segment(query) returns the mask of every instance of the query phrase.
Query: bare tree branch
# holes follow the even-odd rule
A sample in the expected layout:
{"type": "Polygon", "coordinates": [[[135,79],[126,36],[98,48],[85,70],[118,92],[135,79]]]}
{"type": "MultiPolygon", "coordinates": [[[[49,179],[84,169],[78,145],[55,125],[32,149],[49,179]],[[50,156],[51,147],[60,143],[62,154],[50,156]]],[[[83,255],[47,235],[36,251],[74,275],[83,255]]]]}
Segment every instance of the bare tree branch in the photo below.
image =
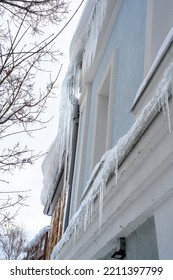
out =
{"type": "MultiPolygon", "coordinates": [[[[23,133],[32,136],[32,132],[38,131],[44,128],[48,120],[43,119],[43,114],[46,110],[48,98],[55,98],[54,91],[57,87],[57,82],[62,66],[60,66],[56,77],[48,82],[45,89],[37,90],[35,84],[37,75],[39,71],[44,71],[43,64],[49,62],[59,63],[59,59],[62,54],[55,44],[55,40],[63,31],[78,11],[84,1],[82,0],[79,6],[70,18],[64,25],[58,33],[53,33],[45,38],[35,37],[35,43],[30,43],[34,40],[27,40],[31,33],[37,36],[37,33],[41,34],[45,26],[62,23],[62,20],[67,17],[69,8],[69,1],[55,0],[40,0],[32,1],[28,0],[24,1],[20,0],[0,0],[0,16],[3,16],[3,20],[0,24],[0,139],[1,143],[0,158],[0,174],[7,173],[13,173],[16,168],[22,169],[26,164],[32,164],[46,153],[42,152],[36,152],[26,146],[21,146],[20,140],[11,147],[6,144],[6,138],[23,133]]],[[[8,196],[0,205],[0,226],[14,219],[18,213],[19,209],[25,205],[26,196],[19,194],[15,200],[8,196]],[[11,214],[12,208],[17,209],[11,214]]],[[[0,178],[0,182],[8,182],[0,178]]]]}
{"type": "Polygon", "coordinates": [[[17,260],[19,256],[24,249],[26,242],[26,234],[23,228],[15,225],[12,226],[7,224],[7,226],[6,227],[2,227],[0,231],[0,248],[5,260],[17,260]]]}
{"type": "MultiPolygon", "coordinates": [[[[26,201],[28,199],[28,195],[24,195],[19,192],[16,197],[12,199],[10,196],[7,197],[3,199],[0,200],[4,202],[1,202],[0,205],[0,226],[4,226],[8,224],[9,225],[13,225],[15,219],[18,214],[19,211],[22,207],[27,206],[26,201]]],[[[28,189],[27,193],[29,191],[28,189]]],[[[2,192],[1,193],[2,195],[2,192]]]]}
{"type": "Polygon", "coordinates": [[[22,20],[24,15],[26,15],[25,22],[27,25],[32,27],[34,33],[40,32],[43,27],[49,23],[56,24],[56,25],[61,22],[67,16],[68,12],[68,8],[70,3],[69,1],[55,0],[34,1],[16,0],[11,1],[1,0],[0,3],[0,11],[1,15],[4,11],[4,10],[10,14],[12,19],[14,23],[18,26],[19,22],[22,20]]]}

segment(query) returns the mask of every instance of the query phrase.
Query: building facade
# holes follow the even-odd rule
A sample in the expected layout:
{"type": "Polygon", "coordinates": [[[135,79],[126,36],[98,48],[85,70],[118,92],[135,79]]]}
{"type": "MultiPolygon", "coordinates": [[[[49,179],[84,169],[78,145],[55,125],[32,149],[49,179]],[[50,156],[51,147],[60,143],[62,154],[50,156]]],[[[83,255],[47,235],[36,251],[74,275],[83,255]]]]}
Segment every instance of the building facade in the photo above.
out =
{"type": "Polygon", "coordinates": [[[56,138],[43,164],[44,184],[42,192],[42,202],[44,206],[44,213],[53,217],[52,230],[56,233],[52,248],[51,259],[173,259],[173,221],[172,217],[173,203],[173,103],[172,99],[173,85],[173,2],[169,0],[88,0],[71,43],[70,54],[71,60],[62,90],[60,108],[59,130],[56,138]],[[57,226],[57,217],[55,213],[63,191],[62,201],[60,209],[61,217],[57,226]]]}

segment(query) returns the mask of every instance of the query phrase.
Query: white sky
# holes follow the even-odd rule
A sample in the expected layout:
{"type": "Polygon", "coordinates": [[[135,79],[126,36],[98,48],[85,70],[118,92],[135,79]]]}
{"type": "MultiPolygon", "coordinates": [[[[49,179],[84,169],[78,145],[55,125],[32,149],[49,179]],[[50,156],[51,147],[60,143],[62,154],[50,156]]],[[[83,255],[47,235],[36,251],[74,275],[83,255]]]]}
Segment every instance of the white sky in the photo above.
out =
{"type": "MultiPolygon", "coordinates": [[[[6,179],[11,183],[4,187],[5,190],[18,190],[31,189],[27,203],[30,206],[21,208],[16,221],[20,224],[23,224],[28,235],[28,242],[45,226],[50,224],[50,218],[44,215],[43,214],[43,206],[41,205],[40,198],[41,190],[43,186],[43,177],[41,169],[43,158],[42,158],[33,165],[25,167],[25,169],[15,171],[13,176],[6,176],[6,179]]],[[[29,148],[33,149],[39,152],[46,152],[53,141],[57,134],[58,128],[58,99],[54,99],[49,101],[47,111],[48,119],[53,115],[54,117],[52,121],[47,124],[47,128],[34,134],[34,138],[30,138],[21,136],[18,141],[22,141],[24,144],[28,144],[29,148]]],[[[76,15],[63,32],[59,37],[57,41],[57,48],[61,50],[64,54],[63,63],[63,69],[58,83],[61,87],[61,83],[67,69],[69,61],[68,56],[70,43],[85,3],[86,1],[84,3],[76,15]]],[[[73,0],[71,4],[71,9],[73,12],[82,0],[73,0]]],[[[44,74],[37,77],[38,85],[41,84],[44,74]]],[[[55,64],[55,71],[56,72],[59,66],[55,64]]],[[[56,28],[55,32],[61,28],[57,27],[56,28]]],[[[52,27],[50,31],[52,34],[52,27]]],[[[60,91],[60,88],[57,90],[60,91]]]]}

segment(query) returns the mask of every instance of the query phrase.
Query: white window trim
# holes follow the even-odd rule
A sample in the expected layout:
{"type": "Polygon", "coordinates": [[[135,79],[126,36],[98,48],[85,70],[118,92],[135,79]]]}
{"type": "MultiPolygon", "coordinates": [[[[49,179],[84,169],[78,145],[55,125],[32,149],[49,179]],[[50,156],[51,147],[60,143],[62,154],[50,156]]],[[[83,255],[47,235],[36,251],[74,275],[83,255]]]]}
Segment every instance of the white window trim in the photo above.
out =
{"type": "MultiPolygon", "coordinates": [[[[108,119],[107,123],[109,124],[107,128],[107,132],[106,147],[107,150],[111,148],[112,146],[112,137],[113,117],[113,105],[115,93],[115,81],[116,77],[117,59],[117,55],[118,49],[114,49],[110,57],[108,64],[101,80],[102,80],[102,82],[99,86],[97,92],[97,97],[99,93],[107,76],[109,71],[110,71],[110,78],[109,95],[108,114],[108,119]]],[[[94,167],[94,149],[96,138],[96,134],[95,132],[93,136],[92,155],[92,171],[94,167]]],[[[83,200],[88,191],[91,186],[86,186],[83,191],[81,198],[81,200],[83,200]]],[[[98,99],[96,98],[97,99],[96,108],[96,112],[94,118],[94,133],[96,130],[96,122],[98,103],[98,99]]]]}
{"type": "Polygon", "coordinates": [[[115,91],[115,80],[116,74],[117,54],[117,49],[114,49],[112,53],[105,71],[101,80],[102,81],[99,86],[97,90],[96,107],[94,119],[94,129],[92,151],[92,169],[94,168],[95,164],[95,154],[94,150],[95,150],[97,136],[96,134],[97,118],[99,102],[99,94],[102,88],[107,76],[110,70],[110,77],[109,94],[108,113],[108,118],[107,122],[108,126],[107,125],[106,140],[106,150],[110,149],[112,146],[112,135],[113,115],[113,106],[115,91]]]}

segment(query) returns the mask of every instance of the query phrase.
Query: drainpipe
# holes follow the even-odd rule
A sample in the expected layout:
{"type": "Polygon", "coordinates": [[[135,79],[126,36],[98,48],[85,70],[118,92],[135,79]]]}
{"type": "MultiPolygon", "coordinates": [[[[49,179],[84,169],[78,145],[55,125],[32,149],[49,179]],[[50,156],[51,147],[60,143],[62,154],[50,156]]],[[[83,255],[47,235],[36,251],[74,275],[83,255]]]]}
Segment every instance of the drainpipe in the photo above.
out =
{"type": "Polygon", "coordinates": [[[72,191],[72,187],[74,171],[75,162],[76,152],[77,141],[78,133],[79,115],[79,109],[78,100],[76,100],[76,102],[74,105],[73,123],[72,143],[72,151],[70,167],[69,172],[68,183],[69,187],[67,200],[66,204],[66,208],[64,224],[64,231],[63,229],[64,233],[67,227],[69,222],[70,208],[72,191]]]}

